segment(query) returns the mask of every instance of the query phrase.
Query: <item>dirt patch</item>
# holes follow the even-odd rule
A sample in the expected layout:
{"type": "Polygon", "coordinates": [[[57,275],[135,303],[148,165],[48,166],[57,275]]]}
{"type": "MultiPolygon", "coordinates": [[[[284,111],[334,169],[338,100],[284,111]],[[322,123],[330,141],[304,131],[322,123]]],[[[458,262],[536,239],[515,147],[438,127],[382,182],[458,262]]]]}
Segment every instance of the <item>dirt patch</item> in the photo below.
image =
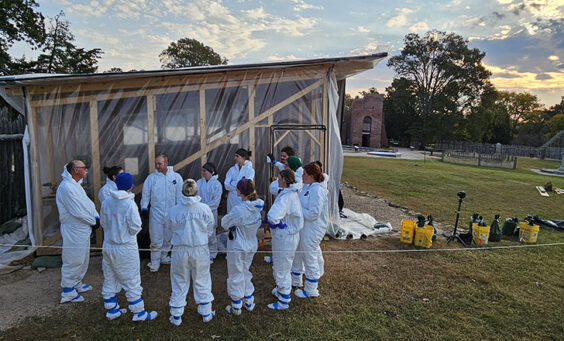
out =
{"type": "MultiPolygon", "coordinates": [[[[48,316],[58,312],[70,314],[80,306],[68,303],[60,305],[60,269],[47,269],[41,272],[36,270],[25,269],[0,276],[0,317],[0,331],[15,326],[28,316],[48,316]]],[[[347,250],[397,249],[398,245],[392,238],[370,238],[365,241],[353,240],[355,241],[327,240],[322,243],[322,249],[329,252],[326,256],[326,277],[320,285],[330,289],[332,280],[338,281],[343,270],[351,271],[351,261],[356,262],[360,261],[367,266],[377,261],[384,269],[390,262],[391,256],[368,255],[360,260],[353,254],[340,254],[334,251],[347,250]]],[[[342,190],[345,206],[356,212],[371,214],[378,222],[390,222],[393,228],[392,234],[399,233],[401,219],[414,219],[416,213],[407,208],[361,191],[344,183],[342,190]]],[[[168,316],[168,302],[171,290],[170,286],[169,267],[164,265],[158,273],[150,273],[146,267],[147,260],[142,260],[142,284],[145,289],[144,294],[148,309],[156,309],[161,315],[168,316]]],[[[264,253],[258,252],[251,269],[254,275],[255,295],[264,305],[273,299],[269,293],[274,286],[270,265],[263,262],[264,253]]],[[[100,293],[103,280],[101,265],[102,255],[91,256],[89,269],[83,282],[93,285],[94,290],[83,294],[87,302],[103,302],[100,293]]],[[[227,266],[225,257],[219,256],[211,267],[213,288],[213,292],[219,305],[214,308],[221,312],[226,291],[226,280],[227,266]]],[[[189,307],[192,301],[190,290],[188,297],[189,307]]],[[[436,228],[440,229],[439,223],[436,228]]]]}

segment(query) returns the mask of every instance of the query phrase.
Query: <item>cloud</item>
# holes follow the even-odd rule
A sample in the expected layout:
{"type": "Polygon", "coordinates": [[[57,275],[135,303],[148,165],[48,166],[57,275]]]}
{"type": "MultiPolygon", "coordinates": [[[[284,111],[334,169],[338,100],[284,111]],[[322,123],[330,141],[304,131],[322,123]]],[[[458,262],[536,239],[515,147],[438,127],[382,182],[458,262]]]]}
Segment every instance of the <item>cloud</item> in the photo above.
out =
{"type": "Polygon", "coordinates": [[[363,26],[359,26],[355,29],[359,32],[362,33],[368,33],[371,31],[363,26]]]}
{"type": "Polygon", "coordinates": [[[427,23],[423,22],[419,22],[409,27],[409,30],[413,32],[418,31],[428,31],[429,29],[427,23]]]}
{"type": "Polygon", "coordinates": [[[399,8],[395,10],[401,13],[396,16],[391,18],[387,21],[385,25],[389,27],[401,27],[406,25],[407,21],[407,15],[412,13],[414,12],[410,9],[406,8],[399,8]]]}
{"type": "Polygon", "coordinates": [[[323,10],[323,6],[318,6],[309,4],[302,0],[293,0],[294,4],[295,2],[296,4],[293,9],[293,10],[297,12],[309,9],[319,10],[323,10]]]}
{"type": "Polygon", "coordinates": [[[516,71],[516,67],[511,66],[506,68],[488,65],[485,67],[492,72],[491,81],[496,87],[503,90],[512,89],[537,90],[558,89],[562,89],[562,84],[564,84],[564,72],[548,72],[544,73],[522,72],[516,71]]]}
{"type": "Polygon", "coordinates": [[[82,16],[91,17],[99,17],[107,14],[108,10],[114,2],[114,0],[105,0],[101,2],[97,1],[91,1],[87,4],[77,4],[70,2],[66,1],[62,4],[67,6],[65,9],[68,14],[78,15],[82,16]]]}
{"type": "Polygon", "coordinates": [[[373,54],[381,52],[386,51],[386,48],[380,46],[375,42],[370,42],[365,46],[360,48],[352,49],[349,52],[350,55],[366,55],[373,54]]]}
{"type": "Polygon", "coordinates": [[[542,80],[550,79],[554,78],[550,75],[545,73],[540,73],[542,74],[537,74],[535,78],[537,80],[542,80]]]}
{"type": "Polygon", "coordinates": [[[275,62],[286,61],[304,59],[308,59],[306,58],[297,58],[295,55],[291,54],[285,57],[282,57],[277,54],[266,57],[268,58],[265,59],[270,62],[275,62]]]}
{"type": "Polygon", "coordinates": [[[311,17],[304,17],[299,15],[293,18],[280,16],[269,13],[262,7],[247,10],[235,11],[225,6],[219,1],[213,1],[195,0],[188,5],[189,10],[185,12],[186,20],[174,22],[163,22],[162,25],[170,32],[181,37],[195,37],[229,59],[236,57],[244,58],[250,53],[261,50],[267,44],[265,39],[256,37],[264,33],[274,36],[272,32],[291,38],[301,37],[310,32],[317,24],[318,20],[311,17]]]}

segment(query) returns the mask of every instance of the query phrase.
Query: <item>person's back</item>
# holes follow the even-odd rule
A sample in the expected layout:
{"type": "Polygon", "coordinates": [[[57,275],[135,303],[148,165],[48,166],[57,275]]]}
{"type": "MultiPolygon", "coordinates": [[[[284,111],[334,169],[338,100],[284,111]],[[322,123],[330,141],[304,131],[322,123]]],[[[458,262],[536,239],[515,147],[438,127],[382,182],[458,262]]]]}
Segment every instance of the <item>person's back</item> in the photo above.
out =
{"type": "Polygon", "coordinates": [[[102,292],[107,319],[112,320],[117,318],[126,313],[127,309],[120,309],[117,300],[117,295],[123,288],[129,304],[129,308],[133,315],[133,321],[149,321],[158,317],[155,311],[147,312],[142,297],[142,292],[140,272],[140,261],[136,236],[141,230],[141,219],[134,200],[134,194],[130,192],[133,188],[133,176],[128,173],[122,173],[115,177],[116,191],[110,193],[109,197],[103,201],[101,211],[101,223],[104,230],[103,256],[102,265],[104,277],[102,292]]]}
{"type": "Polygon", "coordinates": [[[211,291],[212,282],[211,282],[208,239],[214,232],[214,218],[210,208],[205,204],[201,203],[201,199],[197,194],[197,183],[192,179],[188,179],[183,182],[182,193],[179,204],[171,208],[168,212],[167,223],[173,234],[171,242],[173,246],[171,260],[171,285],[172,291],[169,303],[171,315],[169,321],[178,327],[182,322],[182,317],[190,284],[190,278],[194,283],[193,292],[198,312],[202,316],[203,322],[208,322],[214,317],[215,313],[212,308],[213,295],[211,291]]]}
{"type": "Polygon", "coordinates": [[[137,245],[137,240],[136,235],[141,229],[141,222],[138,211],[137,206],[133,200],[135,195],[122,190],[111,192],[108,198],[102,203],[101,214],[102,221],[107,222],[101,226],[104,228],[104,244],[119,245],[124,244],[137,245]]]}
{"type": "Polygon", "coordinates": [[[210,208],[205,204],[201,203],[201,198],[197,196],[188,197],[184,196],[180,198],[180,203],[169,210],[169,219],[172,232],[172,245],[180,245],[193,247],[200,246],[208,245],[208,238],[213,232],[214,219],[210,208]]]}

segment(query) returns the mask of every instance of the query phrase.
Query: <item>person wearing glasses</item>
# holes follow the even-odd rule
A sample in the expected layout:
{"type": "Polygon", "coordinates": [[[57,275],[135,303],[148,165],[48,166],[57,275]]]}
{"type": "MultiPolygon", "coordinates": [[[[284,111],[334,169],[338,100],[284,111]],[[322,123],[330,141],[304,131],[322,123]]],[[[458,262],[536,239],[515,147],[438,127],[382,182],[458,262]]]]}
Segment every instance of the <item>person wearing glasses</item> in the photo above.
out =
{"type": "Polygon", "coordinates": [[[183,181],[181,176],[172,169],[174,168],[168,165],[168,157],[162,154],[155,157],[155,172],[148,176],[143,185],[141,204],[141,213],[145,218],[149,218],[149,230],[151,242],[150,246],[151,250],[151,261],[147,264],[151,272],[156,272],[160,269],[160,264],[170,264],[171,260],[168,254],[170,250],[171,231],[166,228],[167,211],[178,203],[181,195],[183,181]],[[150,211],[147,207],[151,205],[150,211]]]}
{"type": "Polygon", "coordinates": [[[62,175],[62,180],[56,192],[56,202],[59,214],[60,228],[63,241],[62,257],[61,280],[62,291],[60,303],[71,302],[81,302],[85,299],[79,294],[92,290],[91,286],[81,282],[87,271],[89,263],[90,241],[90,236],[93,228],[98,228],[100,224],[99,216],[94,203],[87,195],[81,184],[88,172],[88,168],[81,160],[73,160],[65,165],[62,175]]]}

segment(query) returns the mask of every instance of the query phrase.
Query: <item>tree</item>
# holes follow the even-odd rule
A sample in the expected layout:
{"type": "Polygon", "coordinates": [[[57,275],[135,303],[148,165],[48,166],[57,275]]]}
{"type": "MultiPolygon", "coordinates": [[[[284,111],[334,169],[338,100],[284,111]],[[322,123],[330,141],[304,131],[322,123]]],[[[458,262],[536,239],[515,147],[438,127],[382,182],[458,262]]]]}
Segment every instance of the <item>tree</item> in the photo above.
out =
{"type": "Polygon", "coordinates": [[[460,115],[469,113],[471,108],[477,105],[482,91],[491,73],[481,64],[485,54],[477,49],[469,49],[467,40],[456,34],[436,31],[430,31],[423,37],[413,33],[406,35],[404,39],[405,46],[399,55],[390,58],[387,65],[392,67],[399,77],[403,77],[413,83],[415,102],[415,110],[422,120],[423,124],[421,135],[423,144],[436,137],[436,132],[454,132],[460,120],[460,115]],[[442,125],[440,127],[429,125],[438,122],[442,125]],[[451,127],[444,126],[448,123],[456,125],[451,127]],[[452,114],[458,117],[448,117],[452,114]]]}
{"type": "Polygon", "coordinates": [[[500,102],[501,95],[491,84],[485,87],[481,97],[480,102],[478,106],[472,109],[471,113],[466,118],[466,130],[468,139],[475,142],[486,143],[498,143],[507,144],[511,142],[510,120],[506,108],[500,102]]]}
{"type": "Polygon", "coordinates": [[[18,60],[13,61],[8,52],[15,42],[24,42],[28,44],[33,48],[37,48],[41,45],[45,38],[44,18],[42,14],[34,10],[39,6],[34,0],[2,0],[0,7],[0,17],[3,18],[0,22],[0,75],[14,74],[19,72],[13,72],[13,69],[21,69],[22,65],[18,65],[18,60]]]}
{"type": "Polygon", "coordinates": [[[564,96],[563,96],[560,103],[553,106],[543,112],[542,117],[545,119],[548,131],[545,137],[550,138],[555,135],[560,131],[564,130],[564,96]]]}
{"type": "Polygon", "coordinates": [[[71,74],[80,73],[93,73],[97,71],[97,66],[98,60],[103,52],[98,48],[88,50],[76,47],[73,43],[74,39],[74,35],[70,32],[69,22],[63,19],[64,13],[62,11],[50,21],[50,28],[47,34],[43,50],[43,54],[39,55],[37,61],[36,72],[51,73],[67,73],[71,74]]]}
{"type": "Polygon", "coordinates": [[[226,65],[228,60],[217,53],[210,47],[194,39],[186,38],[182,38],[176,42],[172,42],[168,47],[159,54],[160,62],[162,63],[161,67],[164,69],[171,69],[187,67],[213,65],[226,65]]]}
{"type": "Polygon", "coordinates": [[[422,121],[415,108],[416,104],[414,100],[416,91],[411,81],[403,77],[394,79],[391,86],[386,88],[386,95],[383,102],[383,108],[385,123],[387,137],[394,140],[400,141],[405,145],[412,145],[414,138],[421,139],[419,135],[422,125],[422,121]]]}
{"type": "Polygon", "coordinates": [[[501,91],[500,103],[504,106],[510,118],[511,126],[511,132],[513,137],[517,137],[520,127],[527,123],[540,123],[542,120],[541,113],[542,115],[542,104],[540,104],[537,96],[529,93],[520,93],[501,91]]]}
{"type": "Polygon", "coordinates": [[[108,70],[104,71],[104,73],[119,73],[124,72],[123,69],[122,69],[118,67],[113,67],[108,70]]]}

